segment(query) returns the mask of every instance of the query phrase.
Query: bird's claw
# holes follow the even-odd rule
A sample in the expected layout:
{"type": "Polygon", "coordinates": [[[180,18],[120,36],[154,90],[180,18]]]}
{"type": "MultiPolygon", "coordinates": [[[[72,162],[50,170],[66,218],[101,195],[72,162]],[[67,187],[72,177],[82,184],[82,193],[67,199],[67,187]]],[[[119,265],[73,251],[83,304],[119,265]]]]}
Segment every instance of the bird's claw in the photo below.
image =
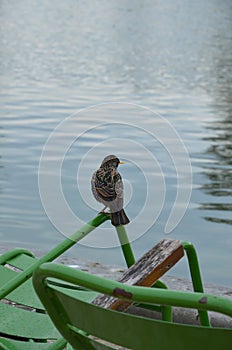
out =
{"type": "Polygon", "coordinates": [[[105,211],[107,207],[106,205],[99,213],[108,213],[106,212],[105,211]]]}

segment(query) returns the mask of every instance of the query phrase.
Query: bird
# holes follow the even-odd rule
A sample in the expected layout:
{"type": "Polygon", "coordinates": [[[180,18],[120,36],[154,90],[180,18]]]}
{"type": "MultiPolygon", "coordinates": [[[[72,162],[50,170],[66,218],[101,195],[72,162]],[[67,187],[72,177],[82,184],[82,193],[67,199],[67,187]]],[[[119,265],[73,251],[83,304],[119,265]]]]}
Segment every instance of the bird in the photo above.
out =
{"type": "Polygon", "coordinates": [[[113,226],[127,225],[130,221],[125,212],[123,208],[123,182],[120,174],[117,169],[119,164],[124,164],[124,162],[120,161],[119,158],[114,155],[107,155],[103,160],[98,170],[95,171],[92,176],[91,183],[92,192],[96,200],[101,203],[105,206],[101,212],[103,212],[108,207],[110,211],[111,215],[111,222],[113,226]]]}

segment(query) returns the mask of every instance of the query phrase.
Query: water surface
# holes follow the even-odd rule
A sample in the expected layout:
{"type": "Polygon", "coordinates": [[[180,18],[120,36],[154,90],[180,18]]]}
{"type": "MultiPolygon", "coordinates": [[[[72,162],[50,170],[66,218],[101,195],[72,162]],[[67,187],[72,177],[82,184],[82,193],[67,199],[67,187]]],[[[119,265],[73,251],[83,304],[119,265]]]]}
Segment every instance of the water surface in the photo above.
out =
{"type": "MultiPolygon", "coordinates": [[[[1,105],[0,203],[1,207],[0,234],[2,249],[19,246],[46,251],[64,239],[47,217],[40,200],[38,185],[38,169],[40,157],[46,140],[55,127],[66,118],[79,110],[99,103],[114,102],[132,103],[144,106],[159,113],[171,123],[185,143],[191,159],[193,176],[193,189],[189,207],[183,219],[170,236],[174,238],[192,241],[198,250],[205,281],[232,285],[231,269],[232,259],[231,251],[232,245],[232,191],[232,90],[232,4],[230,0],[209,0],[189,2],[175,1],[103,1],[96,3],[71,0],[53,2],[49,1],[23,0],[19,2],[2,0],[0,6],[0,47],[1,105]]],[[[130,133],[119,126],[109,134],[109,129],[97,128],[75,142],[66,155],[62,170],[62,183],[65,196],[70,206],[85,222],[95,214],[95,209],[84,203],[77,189],[77,177],[78,167],[83,157],[99,142],[103,142],[107,138],[130,133]]],[[[176,195],[177,183],[173,165],[159,144],[152,149],[165,175],[167,191],[163,210],[152,228],[133,243],[137,258],[165,236],[163,231],[176,195]]],[[[144,202],[144,174],[129,161],[121,171],[124,179],[140,190],[135,193],[127,207],[128,215],[134,220],[144,202]]],[[[79,245],[69,251],[70,256],[113,264],[124,264],[119,249],[96,249],[79,245]]],[[[91,167],[100,163],[93,155],[86,170],[86,188],[88,188],[91,167]]],[[[131,133],[130,138],[146,144],[147,138],[143,135],[131,133]]],[[[176,269],[177,274],[188,275],[186,266],[182,262],[176,269]]],[[[81,116],[79,122],[88,126],[88,117],[81,116]]],[[[124,108],[125,118],[131,113],[129,108],[124,108]]],[[[62,141],[68,137],[65,133],[60,135],[62,141]]],[[[138,158],[146,158],[141,150],[138,158]]],[[[96,122],[100,116],[100,109],[96,114],[96,122]]],[[[113,109],[108,122],[114,117],[113,109]]],[[[132,150],[128,149],[127,158],[132,150]]]]}

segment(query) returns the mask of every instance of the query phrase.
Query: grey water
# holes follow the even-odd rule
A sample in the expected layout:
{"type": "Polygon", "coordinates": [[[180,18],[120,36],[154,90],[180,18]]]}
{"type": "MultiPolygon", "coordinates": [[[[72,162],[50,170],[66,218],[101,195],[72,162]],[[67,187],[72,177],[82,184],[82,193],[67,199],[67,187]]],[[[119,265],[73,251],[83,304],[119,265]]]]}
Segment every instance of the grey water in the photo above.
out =
{"type": "MultiPolygon", "coordinates": [[[[102,160],[102,156],[112,152],[125,159],[125,164],[119,168],[126,185],[126,210],[132,222],[127,227],[128,234],[137,237],[131,242],[137,258],[160,240],[167,237],[190,241],[195,245],[199,256],[204,281],[232,286],[232,115],[232,4],[231,0],[155,1],[97,1],[73,0],[62,1],[28,0],[14,1],[0,0],[0,90],[1,108],[0,140],[1,144],[0,163],[0,228],[1,251],[18,246],[42,252],[48,251],[65,238],[58,226],[68,227],[69,223],[53,188],[53,182],[60,175],[64,198],[74,214],[83,222],[90,220],[102,207],[92,200],[90,189],[90,176],[102,160]],[[191,197],[185,214],[179,223],[168,236],[165,232],[165,226],[173,206],[178,185],[175,168],[169,154],[160,143],[149,143],[148,136],[122,123],[111,125],[119,116],[127,121],[155,123],[158,114],[162,116],[177,133],[184,143],[191,162],[192,179],[188,187],[192,187],[191,197]],[[68,130],[64,127],[59,129],[59,142],[51,146],[51,155],[46,160],[50,170],[47,174],[51,181],[47,187],[48,200],[53,197],[52,209],[58,212],[60,222],[56,225],[49,215],[49,209],[43,206],[38,182],[40,161],[48,138],[71,115],[72,125],[68,130]],[[151,218],[153,201],[145,209],[137,226],[136,219],[146,203],[146,181],[149,176],[153,179],[154,203],[156,219],[146,232],[141,232],[151,218]],[[55,166],[60,150],[66,141],[70,142],[66,150],[60,174],[55,166]],[[93,129],[89,117],[93,110],[96,125],[93,129]],[[99,126],[98,122],[104,117],[109,125],[99,126]],[[157,164],[149,162],[151,152],[157,164]],[[84,129],[88,131],[77,138],[79,131],[84,129]],[[132,143],[116,141],[120,137],[132,143]],[[142,160],[145,168],[138,167],[142,160]],[[165,192],[160,190],[165,183],[165,192]]],[[[91,233],[91,243],[77,244],[67,254],[78,259],[125,266],[119,247],[104,247],[97,244],[105,237],[116,241],[116,236],[109,224],[104,224],[104,229],[100,228],[91,233]]],[[[189,275],[186,260],[179,263],[171,273],[185,277],[189,275]]],[[[167,132],[166,141],[172,146],[172,140],[167,132]]],[[[175,139],[172,147],[175,152],[175,139]]]]}

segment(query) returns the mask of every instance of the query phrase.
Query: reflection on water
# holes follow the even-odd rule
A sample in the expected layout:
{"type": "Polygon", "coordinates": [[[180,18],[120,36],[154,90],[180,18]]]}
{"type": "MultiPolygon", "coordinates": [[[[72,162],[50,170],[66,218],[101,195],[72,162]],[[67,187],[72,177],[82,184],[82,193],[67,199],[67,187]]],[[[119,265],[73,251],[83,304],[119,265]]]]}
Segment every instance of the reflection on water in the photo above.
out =
{"type": "Polygon", "coordinates": [[[212,213],[204,218],[213,222],[220,223],[232,224],[231,212],[232,208],[232,203],[231,199],[232,195],[232,167],[231,169],[232,161],[232,116],[219,121],[215,121],[209,128],[214,131],[214,135],[205,139],[211,143],[206,152],[206,155],[214,161],[208,165],[203,167],[203,171],[206,176],[210,180],[201,187],[207,194],[211,196],[211,201],[203,204],[201,208],[206,210],[210,210],[212,213]],[[213,211],[223,212],[224,216],[222,217],[213,211]]]}
{"type": "MultiPolygon", "coordinates": [[[[208,280],[231,285],[232,243],[231,227],[232,187],[232,30],[232,4],[231,0],[164,1],[102,1],[94,3],[85,1],[58,1],[32,0],[12,1],[2,0],[0,4],[0,98],[2,103],[0,137],[1,146],[0,163],[0,236],[2,246],[24,246],[48,249],[63,238],[48,220],[41,204],[37,181],[38,165],[43,147],[51,131],[65,118],[79,109],[103,102],[116,101],[137,103],[154,110],[166,118],[176,129],[185,143],[191,157],[193,176],[193,190],[189,209],[179,226],[172,234],[173,238],[190,240],[196,244],[200,254],[203,271],[208,280]]],[[[65,195],[73,209],[86,219],[93,215],[93,209],[84,206],[76,187],[77,171],[81,158],[97,142],[103,141],[111,135],[103,128],[86,135],[74,144],[67,154],[62,171],[65,195]]],[[[145,235],[133,244],[137,257],[161,238],[177,189],[175,171],[169,157],[156,145],[153,151],[165,175],[167,190],[164,208],[155,226],[145,235]]],[[[121,255],[115,250],[106,251],[78,246],[71,254],[92,260],[121,264],[121,255]]],[[[123,172],[123,177],[144,191],[143,178],[140,172],[135,172],[129,161],[123,172]]],[[[128,204],[128,211],[132,216],[138,212],[144,201],[144,194],[136,193],[135,199],[128,204]]],[[[112,137],[122,131],[118,128],[111,131],[112,137]]],[[[131,134],[130,138],[140,141],[140,135],[131,134]]],[[[59,138],[65,141],[67,134],[63,133],[59,138]]],[[[80,122],[88,124],[88,117],[80,122]]],[[[177,273],[184,273],[180,268],[177,273]]]]}
{"type": "MultiPolygon", "coordinates": [[[[209,181],[201,186],[208,196],[209,200],[201,205],[201,210],[205,210],[210,214],[205,216],[205,219],[215,223],[232,224],[232,218],[231,214],[232,210],[232,167],[231,169],[232,161],[232,65],[231,48],[232,43],[231,30],[225,36],[223,43],[219,40],[213,44],[219,49],[214,52],[215,69],[214,80],[215,78],[214,91],[211,92],[213,97],[213,103],[215,110],[215,118],[212,122],[208,124],[207,128],[212,131],[211,135],[204,138],[209,144],[205,153],[207,157],[213,160],[208,165],[203,167],[203,171],[209,181]]],[[[232,28],[232,24],[230,24],[230,29],[232,28]]]]}

